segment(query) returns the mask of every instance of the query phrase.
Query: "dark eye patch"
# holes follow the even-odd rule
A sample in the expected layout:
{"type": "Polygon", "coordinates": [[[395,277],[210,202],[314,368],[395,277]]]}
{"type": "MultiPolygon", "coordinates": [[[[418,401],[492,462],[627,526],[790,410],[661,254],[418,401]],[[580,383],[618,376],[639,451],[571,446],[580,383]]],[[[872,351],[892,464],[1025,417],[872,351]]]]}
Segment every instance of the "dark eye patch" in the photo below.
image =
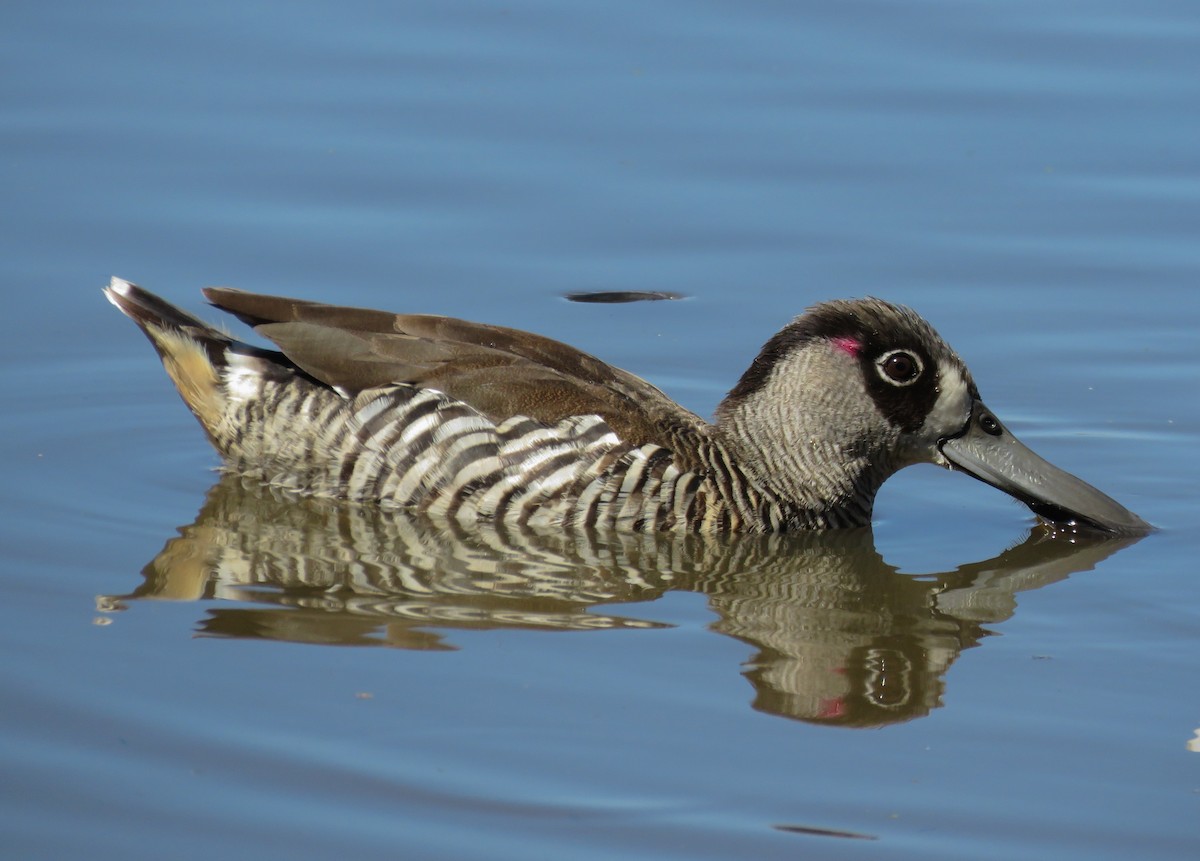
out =
{"type": "Polygon", "coordinates": [[[901,348],[879,345],[875,350],[861,357],[861,365],[868,391],[879,410],[891,424],[906,432],[914,432],[922,426],[938,397],[938,375],[924,351],[910,346],[901,348]]]}

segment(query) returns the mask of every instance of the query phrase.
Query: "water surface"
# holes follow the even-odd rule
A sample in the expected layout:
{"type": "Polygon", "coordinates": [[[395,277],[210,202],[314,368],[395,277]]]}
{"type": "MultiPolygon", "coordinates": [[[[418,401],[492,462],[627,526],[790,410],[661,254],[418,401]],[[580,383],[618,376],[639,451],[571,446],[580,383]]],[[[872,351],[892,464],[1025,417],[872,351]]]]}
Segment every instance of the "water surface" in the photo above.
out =
{"type": "Polygon", "coordinates": [[[1019,3],[983,8],[930,0],[906,4],[416,4],[224,3],[165,11],[158,3],[6,5],[0,17],[8,42],[0,84],[5,298],[0,383],[7,480],[0,484],[3,608],[1,845],[8,857],[499,858],[1182,858],[1200,850],[1200,621],[1197,492],[1200,170],[1200,21],[1190,3],[1019,3]],[[284,500],[228,480],[143,339],[98,293],[114,273],[204,314],[197,288],[213,284],[519,326],[565,340],[650,379],[690,409],[708,415],[771,332],[817,300],[869,294],[915,306],[967,360],[989,405],[1031,446],[1162,527],[1138,543],[1051,538],[1021,507],[981,484],[928,467],[906,471],[884,487],[871,531],[745,540],[456,535],[374,511],[284,500]],[[567,293],[682,293],[682,302],[576,303],[567,293]]]}

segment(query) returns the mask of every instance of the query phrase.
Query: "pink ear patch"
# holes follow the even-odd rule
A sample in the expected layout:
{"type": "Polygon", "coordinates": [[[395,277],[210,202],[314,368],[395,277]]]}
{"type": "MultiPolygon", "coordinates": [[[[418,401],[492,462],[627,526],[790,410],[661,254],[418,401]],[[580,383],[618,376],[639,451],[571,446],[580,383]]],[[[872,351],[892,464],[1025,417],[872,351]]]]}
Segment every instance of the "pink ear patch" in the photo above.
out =
{"type": "Polygon", "coordinates": [[[848,337],[836,337],[831,339],[831,343],[836,347],[852,357],[857,358],[862,350],[862,344],[858,340],[848,337]]]}

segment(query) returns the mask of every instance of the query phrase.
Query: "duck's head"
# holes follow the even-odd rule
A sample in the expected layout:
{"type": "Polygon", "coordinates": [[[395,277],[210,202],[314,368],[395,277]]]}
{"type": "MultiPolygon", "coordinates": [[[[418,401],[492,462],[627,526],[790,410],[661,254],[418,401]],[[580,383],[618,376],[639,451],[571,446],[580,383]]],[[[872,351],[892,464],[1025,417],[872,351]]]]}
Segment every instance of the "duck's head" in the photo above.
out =
{"type": "Polygon", "coordinates": [[[829,302],[816,306],[774,335],[717,410],[717,427],[734,444],[747,451],[762,483],[803,509],[849,512],[848,523],[866,521],[877,489],[896,470],[915,463],[931,463],[968,474],[1022,501],[1041,517],[1056,524],[1123,534],[1142,534],[1152,529],[1144,520],[1086,482],[1050,464],[1021,443],[984,404],[965,364],[926,321],[909,309],[876,299],[829,302]]]}

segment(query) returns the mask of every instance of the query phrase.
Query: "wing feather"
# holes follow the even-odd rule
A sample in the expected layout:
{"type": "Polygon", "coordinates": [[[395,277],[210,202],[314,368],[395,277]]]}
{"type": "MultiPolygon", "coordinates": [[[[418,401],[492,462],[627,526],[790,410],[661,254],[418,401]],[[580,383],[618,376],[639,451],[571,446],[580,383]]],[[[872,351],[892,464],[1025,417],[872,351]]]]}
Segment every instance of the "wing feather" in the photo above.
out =
{"type": "Polygon", "coordinates": [[[601,415],[624,441],[637,446],[654,443],[674,450],[682,437],[706,432],[709,425],[642,379],[559,341],[518,330],[438,316],[395,314],[243,292],[227,288],[208,288],[203,293],[213,305],[238,317],[276,345],[292,362],[320,381],[351,393],[382,385],[402,383],[438,390],[465,402],[497,422],[521,414],[550,425],[574,415],[601,415]]]}

